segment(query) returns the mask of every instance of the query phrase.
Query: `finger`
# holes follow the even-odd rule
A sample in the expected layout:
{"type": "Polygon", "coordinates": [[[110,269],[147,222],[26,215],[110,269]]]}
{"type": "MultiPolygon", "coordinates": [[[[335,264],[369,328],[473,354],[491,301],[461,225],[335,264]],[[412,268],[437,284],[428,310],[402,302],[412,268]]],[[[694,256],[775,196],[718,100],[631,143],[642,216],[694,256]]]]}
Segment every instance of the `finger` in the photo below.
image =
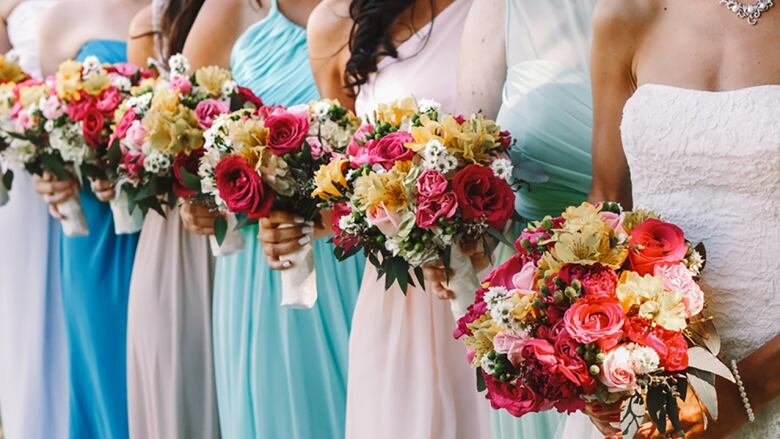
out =
{"type": "Polygon", "coordinates": [[[455,298],[455,293],[450,290],[446,288],[440,284],[433,284],[433,291],[436,296],[437,297],[442,300],[451,300],[455,298]]]}
{"type": "Polygon", "coordinates": [[[53,204],[49,204],[49,212],[52,217],[58,220],[62,220],[66,218],[61,214],[58,209],[57,205],[53,204]]]}
{"type": "Polygon", "coordinates": [[[215,217],[205,216],[196,216],[191,216],[191,221],[193,225],[197,227],[204,228],[213,229],[214,225],[215,217]]]}
{"type": "Polygon", "coordinates": [[[293,253],[301,248],[305,245],[312,241],[309,236],[305,236],[296,241],[290,241],[271,245],[272,247],[273,254],[281,259],[284,259],[284,257],[293,253]]]}
{"type": "Polygon", "coordinates": [[[313,232],[313,228],[310,226],[294,226],[290,227],[266,228],[260,228],[258,235],[259,240],[264,243],[281,243],[293,240],[297,241],[305,236],[310,236],[313,232]]]}
{"type": "Polygon", "coordinates": [[[95,192],[96,196],[100,201],[104,202],[108,202],[114,199],[115,197],[115,191],[112,189],[108,190],[95,192]]]}
{"type": "Polygon", "coordinates": [[[48,171],[44,171],[42,177],[43,181],[51,181],[55,180],[55,176],[53,174],[48,171]]]}
{"type": "Polygon", "coordinates": [[[44,199],[47,203],[52,204],[59,204],[67,200],[73,196],[75,193],[72,189],[70,190],[56,192],[44,195],[44,199]]]}
{"type": "Polygon", "coordinates": [[[267,218],[268,222],[271,224],[302,224],[306,221],[303,217],[283,211],[272,211],[267,218]]]}

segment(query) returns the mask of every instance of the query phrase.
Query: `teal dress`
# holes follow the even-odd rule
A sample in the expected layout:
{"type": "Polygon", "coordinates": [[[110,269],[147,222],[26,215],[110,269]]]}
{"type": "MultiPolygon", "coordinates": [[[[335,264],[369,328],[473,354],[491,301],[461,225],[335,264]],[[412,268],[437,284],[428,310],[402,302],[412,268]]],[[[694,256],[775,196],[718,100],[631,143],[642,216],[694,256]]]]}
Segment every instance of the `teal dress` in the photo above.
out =
{"type": "MultiPolygon", "coordinates": [[[[76,439],[90,438],[119,439],[128,437],[126,374],[126,333],[128,293],[138,235],[115,235],[112,214],[108,204],[99,201],[90,190],[81,190],[81,204],[89,226],[89,235],[82,237],[63,237],[61,251],[63,304],[67,331],[70,369],[70,437],[76,439]]],[[[77,61],[93,54],[106,64],[126,61],[126,45],[123,41],[105,40],[94,40],[85,44],[78,53],[77,61]]]]}
{"type": "MultiPolygon", "coordinates": [[[[243,230],[245,249],[239,253],[217,259],[213,312],[215,371],[221,431],[224,438],[334,439],[343,437],[346,400],[348,339],[352,314],[363,273],[364,260],[356,257],[341,263],[334,258],[332,245],[323,240],[314,243],[319,298],[313,309],[305,310],[281,308],[280,274],[268,267],[263,251],[256,237],[258,230],[254,225],[243,230]]],[[[274,2],[268,16],[248,29],[238,40],[233,49],[231,64],[237,82],[252,89],[267,104],[291,105],[306,103],[319,97],[309,66],[305,31],[282,15],[274,2]]]]}
{"type": "MultiPolygon", "coordinates": [[[[590,81],[587,70],[591,15],[594,0],[571,2],[567,0],[507,0],[506,52],[508,69],[502,97],[502,104],[497,120],[503,129],[509,130],[516,142],[511,152],[513,160],[529,160],[541,165],[549,179],[547,183],[534,185],[517,193],[516,209],[520,215],[529,220],[538,220],[547,215],[559,215],[567,206],[578,204],[586,199],[591,184],[591,158],[592,112],[590,81]]],[[[555,437],[566,416],[553,411],[526,415],[519,419],[503,411],[493,411],[493,437],[497,439],[549,439],[555,437]]],[[[516,225],[516,234],[525,225],[516,225]]]]}

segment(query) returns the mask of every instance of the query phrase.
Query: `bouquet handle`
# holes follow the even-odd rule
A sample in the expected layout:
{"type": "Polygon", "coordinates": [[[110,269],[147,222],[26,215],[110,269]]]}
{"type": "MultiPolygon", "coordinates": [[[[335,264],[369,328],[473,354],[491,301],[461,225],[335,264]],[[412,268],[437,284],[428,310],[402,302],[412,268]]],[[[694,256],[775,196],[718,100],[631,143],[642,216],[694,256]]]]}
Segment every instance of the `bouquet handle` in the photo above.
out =
{"type": "Polygon", "coordinates": [[[481,287],[479,279],[469,256],[462,251],[459,245],[456,244],[451,247],[450,268],[453,274],[444,286],[450,290],[456,295],[450,302],[451,310],[456,320],[466,314],[469,305],[473,303],[476,293],[481,287]]]}
{"type": "Polygon", "coordinates": [[[244,245],[244,240],[242,234],[235,229],[237,222],[235,215],[231,214],[227,214],[226,218],[227,222],[227,231],[221,246],[214,235],[210,236],[209,239],[211,250],[214,257],[220,257],[229,255],[237,252],[243,249],[244,245]]]}
{"type": "Polygon", "coordinates": [[[130,213],[128,196],[121,188],[117,188],[116,197],[109,202],[112,211],[114,224],[115,234],[119,235],[136,233],[141,230],[143,223],[143,214],[138,206],[130,213]]]}
{"type": "Polygon", "coordinates": [[[317,289],[315,264],[314,263],[314,250],[312,242],[310,242],[285,258],[285,259],[292,262],[292,266],[285,270],[281,271],[282,291],[282,295],[281,306],[288,308],[301,308],[308,309],[313,307],[316,303],[318,294],[317,289]]]}
{"type": "Polygon", "coordinates": [[[69,237],[86,236],[89,234],[88,224],[81,205],[79,193],[57,205],[57,210],[65,217],[61,221],[61,223],[64,235],[69,237]]]}

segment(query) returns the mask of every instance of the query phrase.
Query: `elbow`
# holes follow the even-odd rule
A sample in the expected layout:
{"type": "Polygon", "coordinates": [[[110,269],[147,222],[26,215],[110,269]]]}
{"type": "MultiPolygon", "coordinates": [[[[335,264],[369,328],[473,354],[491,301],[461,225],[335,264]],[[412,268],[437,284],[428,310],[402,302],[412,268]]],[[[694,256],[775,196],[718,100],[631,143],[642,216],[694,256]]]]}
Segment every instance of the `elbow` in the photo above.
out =
{"type": "Polygon", "coordinates": [[[629,210],[633,208],[632,195],[630,183],[626,185],[622,184],[605,184],[597,179],[594,178],[587,200],[591,203],[599,203],[607,201],[616,202],[620,203],[623,208],[629,210]]]}

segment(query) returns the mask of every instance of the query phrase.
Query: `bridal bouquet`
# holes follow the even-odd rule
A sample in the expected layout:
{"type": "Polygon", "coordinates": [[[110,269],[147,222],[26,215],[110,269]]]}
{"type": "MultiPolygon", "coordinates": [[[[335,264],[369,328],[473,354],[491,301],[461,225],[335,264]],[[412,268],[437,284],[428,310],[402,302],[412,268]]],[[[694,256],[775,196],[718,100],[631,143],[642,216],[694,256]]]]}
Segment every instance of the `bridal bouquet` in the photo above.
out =
{"type": "MultiPolygon", "coordinates": [[[[263,108],[259,111],[243,110],[219,117],[206,133],[206,151],[201,161],[199,172],[204,193],[214,196],[217,206],[235,214],[241,214],[252,220],[266,217],[273,208],[296,214],[308,221],[313,221],[319,217],[319,201],[311,195],[315,188],[315,172],[335,155],[343,153],[361,121],[336,101],[323,100],[304,105],[288,108],[280,106],[263,108]]],[[[317,292],[312,242],[290,255],[291,267],[281,272],[282,284],[282,306],[311,308],[317,300],[317,292]]],[[[216,230],[223,235],[228,224],[223,223],[216,230]]]]}
{"type": "Polygon", "coordinates": [[[16,106],[18,98],[15,92],[17,85],[28,79],[28,75],[24,72],[18,62],[18,56],[15,52],[11,51],[4,55],[0,55],[0,207],[8,202],[8,192],[11,188],[14,175],[11,169],[7,167],[7,163],[2,159],[3,153],[13,143],[14,139],[7,134],[8,130],[13,131],[15,127],[11,119],[11,115],[16,106]]]}
{"type": "Polygon", "coordinates": [[[469,241],[485,244],[488,237],[502,237],[501,232],[514,213],[514,200],[512,163],[505,157],[511,138],[496,123],[477,114],[469,118],[442,114],[437,103],[408,98],[377,107],[372,120],[360,128],[348,146],[346,156],[337,156],[317,173],[316,195],[333,207],[336,255],[342,259],[362,250],[384,278],[388,289],[395,281],[403,291],[414,283],[411,272],[423,284],[422,267],[442,261],[453,273],[448,283],[456,297],[451,303],[455,318],[463,315],[480,285],[470,259],[461,249],[461,245],[469,241]]]}
{"type": "MultiPolygon", "coordinates": [[[[229,71],[216,66],[203,67],[190,74],[190,67],[186,58],[178,53],[169,59],[170,75],[156,86],[152,96],[148,98],[148,108],[142,116],[127,116],[138,129],[138,138],[130,140],[130,144],[123,151],[122,162],[135,164],[139,174],[132,179],[131,192],[136,200],[142,199],[139,193],[151,201],[168,192],[180,199],[217,208],[213,195],[202,192],[198,172],[199,161],[204,152],[204,135],[218,117],[239,110],[254,111],[262,106],[262,101],[248,89],[238,86],[229,71]]],[[[221,241],[211,240],[212,251],[215,256],[227,255],[241,249],[244,244],[240,234],[231,229],[222,234],[221,241]]],[[[230,215],[227,220],[220,216],[216,222],[228,221],[234,224],[236,219],[230,215]]]]}
{"type": "Polygon", "coordinates": [[[696,280],[703,266],[703,255],[686,240],[683,230],[648,211],[623,211],[617,203],[585,204],[567,209],[562,216],[532,223],[515,242],[519,253],[491,272],[465,316],[460,319],[454,336],[464,339],[473,366],[477,368],[478,388],[485,389],[494,409],[505,409],[514,416],[556,408],[563,413],[585,409],[586,402],[613,403],[626,401],[623,419],[626,429],[638,427],[645,410],[661,431],[665,431],[667,418],[678,432],[682,431],[678,416],[678,397],[684,400],[690,384],[713,417],[717,415],[713,373],[733,380],[728,368],[717,359],[719,340],[710,319],[702,316],[705,297],[696,280]]]}

